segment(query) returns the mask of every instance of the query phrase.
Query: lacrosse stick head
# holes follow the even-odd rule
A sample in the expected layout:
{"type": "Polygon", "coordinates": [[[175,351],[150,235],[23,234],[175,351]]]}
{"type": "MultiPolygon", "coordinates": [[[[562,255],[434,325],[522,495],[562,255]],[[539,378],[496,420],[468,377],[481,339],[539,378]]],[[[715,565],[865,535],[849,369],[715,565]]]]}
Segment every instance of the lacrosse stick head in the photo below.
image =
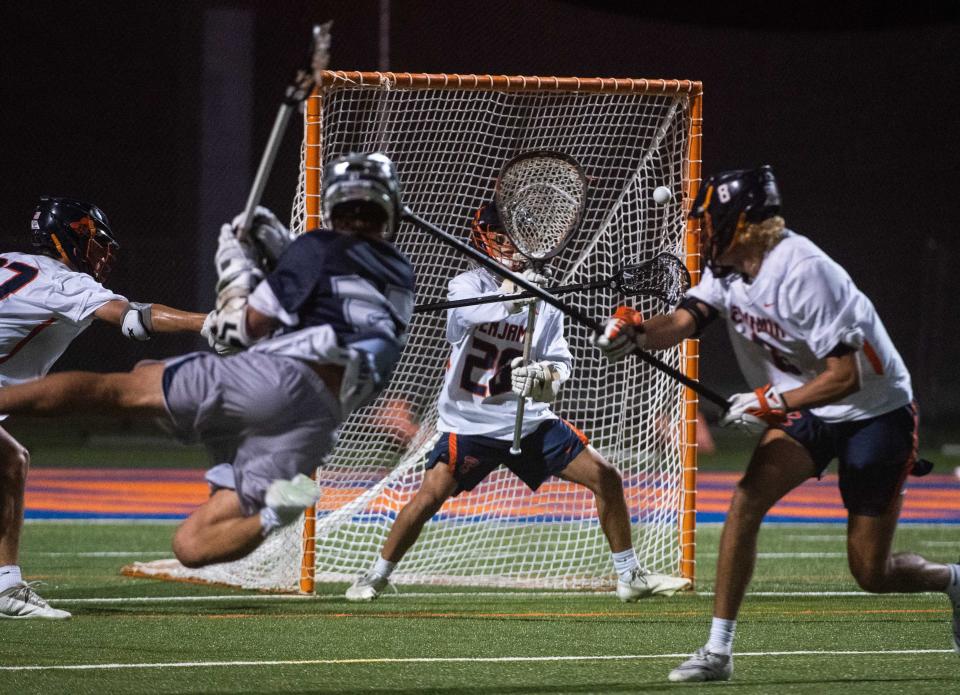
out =
{"type": "Polygon", "coordinates": [[[581,167],[572,157],[554,151],[529,151],[513,157],[502,169],[497,182],[495,200],[503,228],[517,250],[534,265],[542,266],[562,250],[579,225],[586,202],[587,180],[581,167]]]}
{"type": "Polygon", "coordinates": [[[321,73],[329,65],[332,20],[322,24],[313,25],[311,33],[311,41],[305,61],[301,65],[293,82],[288,85],[285,95],[285,101],[292,106],[302,103],[310,94],[321,79],[321,73]]]}
{"type": "Polygon", "coordinates": [[[659,254],[650,261],[642,264],[622,268],[614,278],[612,284],[615,289],[624,294],[654,296],[671,306],[676,306],[683,298],[691,283],[689,271],[677,257],[665,252],[659,254]]]}

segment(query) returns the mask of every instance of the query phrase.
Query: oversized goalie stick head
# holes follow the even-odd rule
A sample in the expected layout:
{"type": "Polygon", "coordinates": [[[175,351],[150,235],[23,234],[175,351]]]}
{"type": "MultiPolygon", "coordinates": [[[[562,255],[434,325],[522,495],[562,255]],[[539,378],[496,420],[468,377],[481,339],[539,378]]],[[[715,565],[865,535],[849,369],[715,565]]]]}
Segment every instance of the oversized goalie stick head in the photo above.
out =
{"type": "Polygon", "coordinates": [[[495,194],[496,205],[503,227],[516,249],[534,265],[541,266],[560,253],[578,226],[586,203],[587,183],[583,170],[572,157],[554,151],[530,151],[515,156],[504,166],[498,178],[495,194]]]}
{"type": "Polygon", "coordinates": [[[322,198],[322,211],[324,223],[331,228],[346,227],[355,230],[371,228],[381,228],[385,239],[392,240],[399,224],[401,211],[401,198],[399,181],[393,164],[389,158],[380,153],[367,154],[351,154],[336,158],[327,164],[323,172],[324,187],[322,198]]]}
{"type": "Polygon", "coordinates": [[[736,170],[720,172],[709,177],[704,181],[691,208],[690,218],[703,220],[701,235],[706,264],[717,277],[728,274],[731,269],[720,265],[718,260],[733,244],[738,231],[750,223],[757,223],[776,215],[780,210],[781,198],[772,169],[768,164],[753,170],[736,170]]]}
{"type": "Polygon", "coordinates": [[[95,205],[74,199],[57,197],[42,197],[36,207],[31,220],[32,245],[39,253],[61,260],[73,269],[89,274],[99,282],[104,282],[111,271],[119,250],[119,245],[115,239],[106,215],[95,205]]]}

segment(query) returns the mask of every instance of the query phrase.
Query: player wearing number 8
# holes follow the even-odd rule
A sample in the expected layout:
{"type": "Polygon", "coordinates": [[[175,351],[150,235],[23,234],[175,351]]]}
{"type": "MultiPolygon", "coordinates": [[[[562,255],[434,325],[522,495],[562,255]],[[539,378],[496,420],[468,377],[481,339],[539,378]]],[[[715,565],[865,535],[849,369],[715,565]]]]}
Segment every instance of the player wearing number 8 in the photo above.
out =
{"type": "Polygon", "coordinates": [[[953,643],[960,652],[960,565],[935,564],[911,552],[890,553],[907,474],[916,470],[917,425],[909,374],[869,299],[856,287],[845,270],[804,237],[787,230],[780,214],[780,194],[771,168],[722,172],[706,179],[692,207],[691,217],[702,219],[703,256],[707,264],[700,284],[690,290],[677,311],[641,322],[624,309],[609,322],[597,345],[613,360],[635,345],[660,350],[697,335],[716,317],[725,317],[738,362],[753,391],[734,395],[720,423],[761,437],[738,486],[725,521],[718,556],[714,617],[707,644],[669,674],[670,681],[728,680],[732,674],[732,645],[737,615],[755,564],[758,532],[763,516],[777,501],[808,478],[821,475],[834,457],[839,460],[839,487],[848,516],[847,541],[850,570],[861,588],[874,593],[945,591],[953,602],[953,643]]]}
{"type": "MultiPolygon", "coordinates": [[[[390,574],[419,536],[424,525],[450,497],[473,489],[500,465],[506,466],[534,491],[551,475],[589,488],[595,496],[600,523],[608,541],[619,578],[617,592],[622,601],[632,601],[652,595],[670,595],[690,585],[687,579],[650,573],[639,566],[632,544],[630,521],[619,472],[591,447],[582,433],[554,413],[549,406],[571,369],[571,355],[564,337],[563,314],[546,304],[536,316],[529,363],[523,365],[521,355],[532,298],[448,309],[446,336],[452,347],[444,384],[437,404],[439,439],[427,459],[424,481],[413,499],[401,510],[374,565],[346,591],[346,598],[357,601],[376,599],[388,586],[390,574]],[[523,414],[520,454],[510,453],[520,397],[531,398],[523,414]]],[[[471,237],[472,244],[498,262],[539,285],[546,279],[529,268],[503,229],[494,202],[477,210],[471,237]]],[[[486,269],[476,268],[454,277],[449,284],[449,300],[517,292],[510,281],[501,282],[486,269]]]]}

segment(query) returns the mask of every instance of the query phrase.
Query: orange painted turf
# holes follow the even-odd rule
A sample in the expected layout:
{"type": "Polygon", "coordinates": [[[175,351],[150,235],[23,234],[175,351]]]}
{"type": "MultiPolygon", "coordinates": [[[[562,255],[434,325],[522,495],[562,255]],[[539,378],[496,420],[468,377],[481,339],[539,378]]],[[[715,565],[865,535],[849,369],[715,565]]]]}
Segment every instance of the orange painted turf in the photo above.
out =
{"type": "MultiPolygon", "coordinates": [[[[200,470],[141,469],[137,470],[49,468],[31,469],[27,484],[26,513],[27,518],[184,518],[207,498],[208,489],[200,470]]],[[[922,478],[910,478],[901,519],[905,521],[947,523],[960,523],[960,480],[954,476],[932,474],[922,478]]],[[[821,481],[811,480],[791,493],[772,509],[769,519],[787,521],[841,521],[847,518],[840,499],[835,475],[828,475],[821,481]]],[[[525,502],[514,507],[513,513],[518,517],[530,516],[549,517],[558,520],[595,517],[592,497],[583,490],[559,481],[550,481],[534,495],[520,485],[525,502]]],[[[736,473],[700,472],[698,476],[698,518],[702,521],[721,521],[738,477],[736,473]]],[[[442,513],[451,516],[474,516],[488,511],[491,503],[482,493],[482,486],[472,494],[463,494],[447,503],[442,513]]],[[[334,508],[360,493],[362,488],[337,486],[324,491],[320,508],[334,508]]],[[[653,480],[635,488],[647,508],[668,502],[653,480]]],[[[373,510],[395,514],[408,498],[382,497],[375,501],[373,510]]]]}

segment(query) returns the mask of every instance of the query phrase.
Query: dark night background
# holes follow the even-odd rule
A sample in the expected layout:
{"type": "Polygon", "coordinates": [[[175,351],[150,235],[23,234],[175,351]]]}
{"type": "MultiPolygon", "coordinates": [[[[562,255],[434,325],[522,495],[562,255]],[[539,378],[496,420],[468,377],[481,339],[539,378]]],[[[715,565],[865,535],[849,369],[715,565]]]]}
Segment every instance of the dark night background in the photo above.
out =
{"type": "MultiPolygon", "coordinates": [[[[960,32],[954,3],[912,3],[909,17],[892,2],[805,4],[798,10],[757,2],[698,9],[699,3],[630,4],[541,0],[473,3],[436,0],[392,0],[388,68],[398,71],[686,78],[704,81],[704,172],[771,163],[780,179],[788,225],[811,238],[842,264],[874,302],[911,371],[923,414],[931,421],[949,426],[960,421],[960,338],[952,272],[960,256],[956,190],[960,157],[960,32]]],[[[44,193],[76,195],[96,202],[108,213],[124,249],[111,286],[132,299],[203,310],[211,308],[214,291],[199,279],[210,277],[217,224],[240,212],[284,87],[300,61],[312,22],[334,19],[332,68],[378,69],[380,0],[243,2],[55,3],[33,0],[2,5],[0,205],[4,248],[23,244],[35,198],[44,193]]],[[[157,339],[141,347],[124,341],[114,329],[96,325],[75,342],[59,366],[107,371],[128,368],[139,358],[172,354],[201,346],[198,338],[157,339]]],[[[300,128],[289,130],[264,201],[286,219],[296,182],[300,128]]],[[[739,389],[740,381],[722,330],[712,329],[703,342],[703,380],[721,389],[739,389]]]]}

